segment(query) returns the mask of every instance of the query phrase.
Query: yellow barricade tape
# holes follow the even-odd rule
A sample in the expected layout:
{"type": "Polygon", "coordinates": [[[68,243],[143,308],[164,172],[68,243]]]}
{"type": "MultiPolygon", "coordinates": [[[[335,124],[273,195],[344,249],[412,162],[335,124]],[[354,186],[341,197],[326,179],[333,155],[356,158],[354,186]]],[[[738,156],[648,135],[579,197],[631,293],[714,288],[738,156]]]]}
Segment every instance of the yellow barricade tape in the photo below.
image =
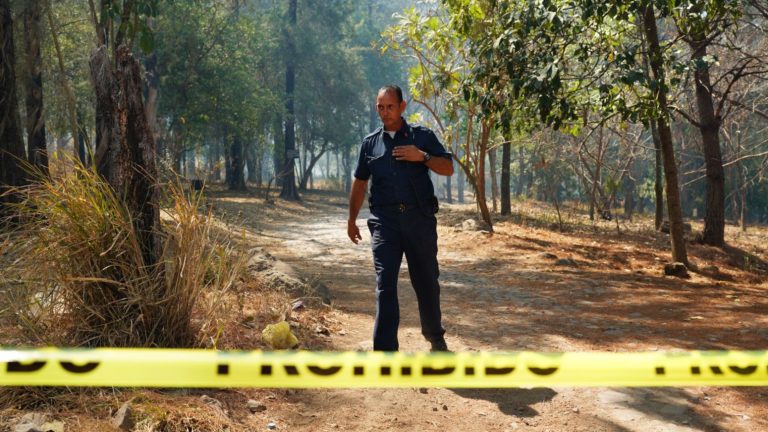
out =
{"type": "Polygon", "coordinates": [[[290,351],[226,351],[171,349],[10,349],[0,350],[0,386],[105,386],[128,387],[250,387],[273,388],[434,387],[490,388],[562,386],[768,386],[768,351],[704,351],[617,353],[595,352],[546,353],[532,352],[491,353],[487,352],[441,353],[327,352],[290,351]]]}

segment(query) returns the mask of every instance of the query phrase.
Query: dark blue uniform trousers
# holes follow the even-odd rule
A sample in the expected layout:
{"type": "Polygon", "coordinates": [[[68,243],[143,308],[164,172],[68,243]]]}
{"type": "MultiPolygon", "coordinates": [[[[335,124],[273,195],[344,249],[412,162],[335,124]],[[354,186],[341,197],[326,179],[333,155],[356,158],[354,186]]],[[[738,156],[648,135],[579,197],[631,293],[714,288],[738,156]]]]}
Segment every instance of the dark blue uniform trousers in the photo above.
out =
{"type": "Polygon", "coordinates": [[[433,215],[426,215],[418,208],[408,209],[402,212],[397,209],[374,209],[367,223],[372,237],[372,248],[377,280],[376,296],[377,304],[373,338],[373,349],[379,351],[396,351],[399,347],[397,336],[400,316],[397,289],[398,277],[403,255],[407,260],[411,283],[416,293],[423,336],[430,341],[442,340],[445,331],[441,324],[439,273],[437,258],[437,242],[436,219],[433,215]]]}

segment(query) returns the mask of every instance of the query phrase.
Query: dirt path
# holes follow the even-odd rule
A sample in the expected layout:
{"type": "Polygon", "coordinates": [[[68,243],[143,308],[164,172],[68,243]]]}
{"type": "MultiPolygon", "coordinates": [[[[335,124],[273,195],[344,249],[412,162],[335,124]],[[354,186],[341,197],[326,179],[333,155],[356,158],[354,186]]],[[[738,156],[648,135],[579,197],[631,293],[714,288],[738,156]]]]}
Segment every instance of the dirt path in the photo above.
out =
{"type": "MultiPolygon", "coordinates": [[[[738,284],[724,267],[714,279],[695,276],[687,281],[658,276],[658,262],[664,259],[663,238],[613,238],[566,235],[513,223],[500,223],[494,236],[453,226],[472,214],[450,205],[439,216],[442,300],[449,347],[455,351],[566,351],[587,350],[638,351],[662,349],[764,349],[768,340],[766,283],[738,284]],[[556,258],[570,258],[564,265],[555,265],[556,258]]],[[[437,389],[303,390],[286,392],[284,402],[262,414],[281,430],[370,430],[699,431],[745,431],[768,430],[768,390],[719,388],[539,388],[535,389],[437,389]]],[[[340,330],[330,334],[330,346],[340,350],[369,349],[374,311],[374,275],[364,213],[358,223],[364,233],[364,243],[355,246],[345,237],[346,201],[340,194],[307,194],[302,204],[267,204],[259,197],[221,194],[213,199],[217,210],[237,219],[252,233],[255,242],[308,278],[323,282],[330,289],[340,330]]],[[[401,312],[400,342],[402,351],[423,351],[429,347],[420,334],[415,298],[404,263],[399,289],[401,312]]],[[[703,249],[701,259],[713,253],[703,249]]]]}

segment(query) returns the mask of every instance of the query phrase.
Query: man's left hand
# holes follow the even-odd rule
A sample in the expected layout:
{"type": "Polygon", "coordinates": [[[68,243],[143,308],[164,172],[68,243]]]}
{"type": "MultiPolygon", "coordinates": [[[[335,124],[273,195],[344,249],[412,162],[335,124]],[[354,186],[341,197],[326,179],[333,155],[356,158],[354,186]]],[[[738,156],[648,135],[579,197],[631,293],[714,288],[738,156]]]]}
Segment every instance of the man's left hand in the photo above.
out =
{"type": "Polygon", "coordinates": [[[405,145],[403,146],[397,146],[393,148],[392,153],[395,159],[399,161],[422,162],[424,161],[424,153],[420,150],[414,145],[405,145]]]}

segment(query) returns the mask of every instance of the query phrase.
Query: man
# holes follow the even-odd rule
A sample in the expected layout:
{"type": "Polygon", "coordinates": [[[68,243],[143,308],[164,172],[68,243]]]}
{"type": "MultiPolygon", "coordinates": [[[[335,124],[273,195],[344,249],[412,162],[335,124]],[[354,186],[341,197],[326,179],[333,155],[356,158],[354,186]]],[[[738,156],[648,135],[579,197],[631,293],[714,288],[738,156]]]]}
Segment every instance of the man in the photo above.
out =
{"type": "Polygon", "coordinates": [[[403,254],[406,258],[412,285],[416,293],[423,335],[431,344],[431,351],[448,351],[441,322],[439,274],[437,259],[437,241],[436,220],[437,202],[428,170],[447,176],[454,174],[451,156],[432,131],[424,127],[410,125],[401,117],[407,105],[398,86],[390,85],[380,88],[375,105],[383,125],[363,139],[349,201],[348,237],[356,244],[362,239],[356,220],[365,196],[368,180],[372,180],[369,202],[371,214],[368,224],[372,239],[372,248],[377,280],[376,296],[377,304],[373,338],[373,349],[379,351],[397,351],[399,347],[397,335],[399,323],[399,307],[397,293],[397,282],[403,254]]]}

